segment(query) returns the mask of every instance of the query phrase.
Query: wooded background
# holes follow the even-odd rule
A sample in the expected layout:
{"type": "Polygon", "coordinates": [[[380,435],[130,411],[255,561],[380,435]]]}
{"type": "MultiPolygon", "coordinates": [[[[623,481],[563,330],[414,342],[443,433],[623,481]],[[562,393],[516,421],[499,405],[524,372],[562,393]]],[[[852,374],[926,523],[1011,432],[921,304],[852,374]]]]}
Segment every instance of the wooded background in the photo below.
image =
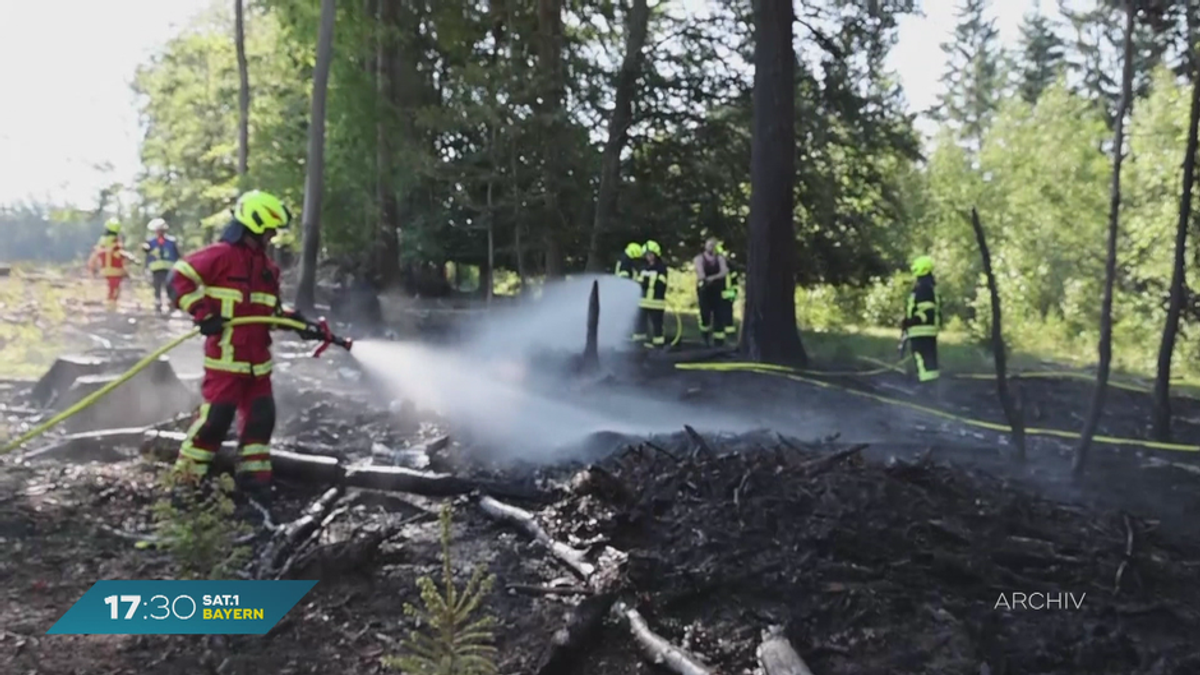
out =
{"type": "MultiPolygon", "coordinates": [[[[912,0],[806,0],[799,2],[713,0],[702,14],[685,13],[679,3],[636,0],[341,0],[336,8],[328,88],[319,226],[321,258],[366,265],[385,285],[403,285],[413,265],[472,264],[502,292],[545,275],[607,269],[628,240],[656,239],[673,265],[686,265],[707,235],[720,237],[747,262],[755,81],[755,22],[792,27],[794,57],[786,54],[787,33],[766,34],[775,68],[759,74],[776,93],[759,112],[764,127],[787,133],[779,114],[794,123],[793,180],[778,152],[763,157],[764,209],[776,209],[789,197],[795,248],[767,246],[767,254],[795,253],[794,292],[787,276],[769,284],[794,301],[801,330],[833,330],[847,326],[896,325],[908,285],[907,260],[918,252],[932,255],[951,328],[986,338],[990,313],[969,211],[976,206],[988,237],[1012,346],[1094,352],[1100,324],[1115,124],[1119,109],[1124,4],[1115,0],[1084,0],[1028,13],[1016,49],[1003,51],[986,0],[960,1],[958,27],[943,48],[949,55],[936,139],[923,145],[896,76],[884,67],[900,15],[920,10],[912,0]]],[[[11,204],[0,213],[0,258],[67,260],[86,251],[105,216],[117,213],[137,238],[150,218],[161,214],[190,249],[211,238],[241,188],[273,190],[302,212],[321,5],[313,0],[255,0],[244,6],[245,98],[241,100],[236,20],[241,0],[223,0],[187,27],[137,73],[135,84],[145,130],[140,152],[145,169],[135,185],[114,185],[90,205],[11,204]],[[247,106],[244,170],[239,172],[239,102],[247,106]]],[[[1195,237],[1185,242],[1193,204],[1180,219],[1181,186],[1194,90],[1195,1],[1138,1],[1133,39],[1132,104],[1126,122],[1113,302],[1113,337],[1118,363],[1153,371],[1164,329],[1177,245],[1186,263],[1179,285],[1180,337],[1173,349],[1177,367],[1198,358],[1195,237]]]]}

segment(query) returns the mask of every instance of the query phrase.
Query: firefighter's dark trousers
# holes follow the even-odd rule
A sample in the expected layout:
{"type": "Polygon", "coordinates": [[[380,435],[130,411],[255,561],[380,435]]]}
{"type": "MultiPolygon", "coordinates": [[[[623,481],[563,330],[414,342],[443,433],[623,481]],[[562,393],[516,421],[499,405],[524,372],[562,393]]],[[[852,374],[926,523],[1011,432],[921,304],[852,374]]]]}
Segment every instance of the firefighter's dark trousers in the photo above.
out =
{"type": "Polygon", "coordinates": [[[650,348],[665,346],[664,323],[665,309],[649,309],[641,306],[638,313],[637,328],[634,334],[634,340],[642,340],[645,347],[650,348]]]}
{"type": "Polygon", "coordinates": [[[700,327],[705,344],[714,344],[719,346],[724,344],[726,323],[723,308],[721,293],[723,289],[716,283],[698,286],[699,321],[700,327]]]}
{"type": "Polygon", "coordinates": [[[241,485],[269,485],[272,473],[269,444],[275,425],[276,413],[270,376],[258,377],[206,370],[202,387],[203,404],[182,445],[176,465],[176,470],[199,477],[207,477],[211,464],[236,416],[239,423],[239,440],[236,464],[237,482],[241,485]]]}
{"type": "Polygon", "coordinates": [[[167,295],[168,305],[170,301],[169,295],[166,291],[166,284],[168,275],[170,270],[155,270],[151,272],[156,309],[162,307],[162,297],[167,295]]]}
{"type": "Polygon", "coordinates": [[[719,312],[722,318],[726,339],[732,342],[737,342],[738,327],[734,319],[734,305],[736,298],[731,296],[727,293],[723,293],[720,303],[720,308],[719,312]]]}
{"type": "Polygon", "coordinates": [[[924,382],[938,380],[939,374],[937,352],[937,336],[922,336],[920,337],[911,337],[909,341],[917,371],[919,381],[924,382]]]}

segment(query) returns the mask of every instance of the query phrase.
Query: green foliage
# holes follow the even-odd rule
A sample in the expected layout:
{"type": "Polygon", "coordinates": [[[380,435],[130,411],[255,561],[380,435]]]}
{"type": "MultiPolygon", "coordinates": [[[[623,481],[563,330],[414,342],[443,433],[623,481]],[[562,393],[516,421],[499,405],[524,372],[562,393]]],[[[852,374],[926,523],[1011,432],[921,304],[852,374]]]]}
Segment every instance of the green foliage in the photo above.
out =
{"type": "MultiPolygon", "coordinates": [[[[168,43],[162,52],[138,69],[133,83],[145,129],[139,152],[144,169],[136,187],[146,209],[164,217],[189,250],[206,241],[228,221],[228,211],[237,195],[237,98],[239,85],[233,39],[232,4],[216,7],[168,43]]],[[[272,15],[248,10],[246,46],[252,89],[250,117],[250,184],[276,193],[297,207],[301,203],[307,98],[305,83],[296,77],[294,68],[303,52],[286,40],[272,15]]]]}
{"type": "Polygon", "coordinates": [[[951,40],[940,45],[949,60],[941,81],[946,87],[939,101],[935,116],[956,130],[957,136],[972,149],[978,149],[1004,92],[1001,56],[998,41],[1000,35],[993,19],[986,19],[985,14],[989,4],[989,0],[962,0],[957,12],[958,21],[951,40]]]}
{"type": "Polygon", "coordinates": [[[423,576],[417,580],[424,608],[405,603],[405,613],[416,620],[422,630],[413,630],[403,646],[408,655],[401,657],[384,657],[385,667],[404,670],[408,675],[490,675],[498,672],[494,661],[495,649],[491,644],[494,638],[490,629],[496,624],[491,616],[473,617],[494,585],[495,575],[486,575],[482,566],[475,569],[465,587],[461,589],[455,587],[451,549],[451,508],[447,504],[442,510],[440,518],[443,571],[441,590],[429,576],[423,576]]]}
{"type": "Polygon", "coordinates": [[[172,553],[180,569],[181,576],[196,579],[228,579],[250,559],[251,551],[248,546],[237,544],[237,540],[251,532],[250,525],[234,517],[235,507],[232,497],[234,486],[233,480],[227,473],[214,477],[206,485],[200,486],[194,478],[172,470],[165,472],[160,481],[160,487],[167,494],[152,506],[159,546],[172,553]]]}
{"type": "MultiPolygon", "coordinates": [[[[1094,352],[1108,204],[1121,4],[1113,0],[1062,6],[1028,14],[1015,53],[1002,55],[987,0],[961,0],[940,105],[942,123],[931,145],[921,147],[895,75],[885,66],[898,18],[914,10],[911,0],[862,3],[815,0],[804,3],[797,30],[795,203],[797,314],[803,329],[833,332],[860,326],[896,326],[908,288],[907,260],[917,254],[933,255],[947,319],[972,349],[989,336],[990,309],[968,211],[976,206],[987,233],[1004,306],[1005,332],[1015,347],[1087,359],[1094,352]]],[[[327,119],[321,254],[389,271],[453,262],[471,270],[487,261],[488,229],[494,234],[497,294],[515,292],[518,276],[533,285],[553,267],[574,273],[587,257],[601,155],[613,103],[614,71],[623,58],[625,6],[604,2],[561,3],[562,42],[547,44],[537,3],[396,2],[339,4],[327,119]],[[393,232],[399,247],[383,246],[393,232]]],[[[687,265],[705,237],[718,236],[744,259],[750,190],[752,3],[709,2],[707,17],[682,16],[673,4],[654,9],[620,168],[617,214],[597,243],[605,270],[627,241],[654,238],[663,245],[671,271],[670,306],[690,314],[696,305],[687,265]]],[[[1169,279],[1188,98],[1182,67],[1183,3],[1149,3],[1139,12],[1135,90],[1122,204],[1115,318],[1116,360],[1124,368],[1149,368],[1164,316],[1162,302],[1169,279]]],[[[161,213],[194,244],[205,236],[200,223],[219,227],[235,190],[236,73],[229,7],[223,4],[172,40],[136,77],[145,129],[139,213],[161,213]]],[[[319,6],[302,0],[263,0],[247,17],[251,99],[250,182],[282,194],[299,214],[319,6]]],[[[1184,370],[1200,356],[1200,342],[1190,338],[1200,317],[1188,308],[1176,359],[1184,370]]],[[[43,244],[26,224],[14,241],[26,250],[43,244]]],[[[115,185],[101,196],[101,213],[120,192],[115,185]]],[[[1188,287],[1200,285],[1196,265],[1190,265],[1188,287]]]]}
{"type": "Polygon", "coordinates": [[[1020,28],[1017,87],[1024,101],[1030,104],[1035,104],[1044,91],[1063,74],[1066,65],[1065,60],[1064,41],[1057,33],[1051,20],[1037,8],[1033,13],[1026,15],[1020,28]]]}

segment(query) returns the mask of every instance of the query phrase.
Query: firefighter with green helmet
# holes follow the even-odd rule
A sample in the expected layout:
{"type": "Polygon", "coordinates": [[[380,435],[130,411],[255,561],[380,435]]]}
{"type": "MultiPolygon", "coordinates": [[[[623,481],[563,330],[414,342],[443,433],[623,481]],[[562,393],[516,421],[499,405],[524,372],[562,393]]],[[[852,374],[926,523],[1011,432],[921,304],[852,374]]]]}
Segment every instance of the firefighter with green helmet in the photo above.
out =
{"type": "Polygon", "coordinates": [[[650,240],[643,247],[646,264],[639,274],[642,296],[639,302],[639,312],[637,328],[634,339],[643,339],[645,348],[666,348],[664,325],[668,279],[668,270],[662,258],[662,248],[656,241],[650,240]]]}
{"type": "Polygon", "coordinates": [[[639,272],[638,269],[638,261],[643,257],[644,253],[642,244],[635,242],[630,242],[625,248],[618,260],[614,269],[614,273],[617,277],[637,280],[639,272]]]}
{"type": "Polygon", "coordinates": [[[937,346],[937,336],[942,323],[941,304],[933,273],[933,259],[925,254],[914,259],[911,265],[911,271],[914,277],[914,284],[907,301],[902,327],[905,338],[910,346],[920,382],[936,381],[939,377],[937,346]]]}
{"type": "MultiPolygon", "coordinates": [[[[628,279],[635,283],[640,283],[640,268],[642,259],[644,255],[644,246],[638,242],[629,242],[618,258],[614,271],[615,277],[628,279]]],[[[632,342],[640,344],[646,340],[645,322],[639,311],[637,324],[629,338],[632,342]]]]}

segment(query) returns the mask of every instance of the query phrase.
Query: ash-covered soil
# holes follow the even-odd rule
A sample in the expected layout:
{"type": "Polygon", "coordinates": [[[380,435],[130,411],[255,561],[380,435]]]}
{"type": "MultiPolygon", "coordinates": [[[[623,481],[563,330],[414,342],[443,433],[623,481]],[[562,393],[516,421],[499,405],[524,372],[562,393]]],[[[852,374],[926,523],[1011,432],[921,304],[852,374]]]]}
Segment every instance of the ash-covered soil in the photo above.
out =
{"type": "MultiPolygon", "coordinates": [[[[435,416],[370,393],[348,358],[334,351],[317,362],[286,337],[277,344],[278,448],[353,463],[376,462],[481,479],[539,499],[505,500],[533,512],[550,536],[583,551],[592,563],[621,559],[604,588],[641,612],[652,629],[726,675],[753,672],[762,628],[778,623],[815,673],[982,673],[1179,674],[1200,672],[1197,635],[1200,492],[1196,454],[1098,445],[1083,481],[1069,479],[1070,441],[1031,437],[1028,463],[1016,467],[1006,435],[830,389],[749,372],[678,372],[668,363],[617,364],[602,355],[613,376],[578,381],[591,395],[635,391],[696,407],[696,428],[709,429],[714,408],[773,431],[704,436],[707,450],[684,432],[639,439],[604,433],[584,440],[581,454],[547,467],[500,461],[491,448],[435,416]],[[820,460],[864,441],[871,447],[828,464],[820,460]]],[[[265,637],[47,636],[44,632],[98,579],[178,578],[177,563],[164,553],[134,545],[147,532],[163,466],[138,458],[136,444],[22,463],[6,456],[0,466],[0,673],[377,673],[412,626],[402,607],[418,601],[416,578],[441,572],[436,514],[443,502],[455,504],[454,566],[460,585],[477,564],[498,576],[485,610],[498,618],[499,673],[537,673],[556,632],[590,587],[519,528],[484,516],[476,494],[442,499],[350,488],[288,574],[320,583],[265,637]]],[[[817,378],[839,386],[931,406],[970,418],[1003,423],[991,380],[956,379],[948,371],[938,393],[896,373],[817,378]]],[[[64,329],[69,347],[120,350],[157,345],[188,324],[134,313],[131,299],[117,316],[91,301],[64,329]]],[[[1020,384],[1031,426],[1077,431],[1091,390],[1087,382],[1038,378],[1020,384]]],[[[610,617],[563,672],[583,675],[651,672],[624,623],[610,617]]],[[[1100,434],[1145,438],[1150,397],[1110,388],[1100,434]]],[[[276,521],[293,520],[330,486],[280,481],[276,521]]],[[[23,397],[27,382],[1,381],[0,414],[9,425],[46,417],[23,397]]],[[[1200,402],[1177,398],[1174,407],[1177,442],[1200,444],[1200,402]]],[[[191,386],[199,372],[198,342],[172,353],[175,371],[191,386]]],[[[574,357],[558,354],[539,361],[548,371],[563,371],[574,357]]],[[[426,316],[400,333],[429,333],[426,316]]],[[[854,364],[817,364],[832,371],[852,370],[854,364]]]]}
{"type": "MultiPolygon", "coordinates": [[[[1032,440],[1028,467],[1013,468],[998,437],[836,392],[757,374],[641,371],[636,386],[664,398],[740,409],[785,433],[703,434],[703,443],[683,432],[632,441],[615,436],[596,440],[617,449],[603,457],[539,467],[488,462],[487,448],[459,441],[447,421],[365,395],[348,372],[335,381],[315,378],[315,366],[300,365],[280,377],[280,448],[336,456],[347,462],[374,460],[521,485],[542,498],[508,502],[533,512],[549,534],[600,561],[622,552],[610,590],[643,614],[653,630],[725,674],[752,672],[763,628],[778,623],[815,673],[1139,673],[1199,673],[1200,551],[1186,517],[1195,508],[1196,476],[1185,469],[1146,465],[1155,457],[1189,465],[1176,455],[1097,447],[1089,478],[1077,486],[1065,480],[1067,443],[1032,440]],[[419,457],[392,451],[445,436],[450,441],[419,457]],[[859,440],[872,446],[832,462],[820,461],[859,440]]],[[[14,463],[10,457],[0,469],[0,574],[5,597],[0,622],[0,671],[19,673],[376,673],[412,626],[402,607],[418,600],[416,578],[440,573],[437,515],[442,499],[351,489],[336,505],[341,509],[290,575],[321,581],[266,637],[46,636],[45,631],[99,578],[175,578],[174,562],[163,553],[134,547],[134,536],[147,529],[160,466],[138,458],[106,464],[14,463]]],[[[587,594],[587,584],[518,528],[486,517],[473,494],[449,499],[455,504],[454,557],[460,584],[479,563],[498,577],[485,609],[497,619],[500,673],[535,673],[564,617],[587,594]]],[[[609,619],[568,672],[586,675],[649,672],[624,622],[609,619]]],[[[1041,425],[1068,428],[1087,388],[1029,380],[1025,396],[1045,400],[1041,425]]],[[[280,483],[276,521],[291,521],[329,486],[280,483]]],[[[973,416],[987,419],[995,408],[989,381],[953,382],[955,406],[978,400],[973,416]]],[[[1114,392],[1105,424],[1111,433],[1136,431],[1140,407],[1114,392]]],[[[603,386],[635,387],[625,372],[603,386]]]]}

